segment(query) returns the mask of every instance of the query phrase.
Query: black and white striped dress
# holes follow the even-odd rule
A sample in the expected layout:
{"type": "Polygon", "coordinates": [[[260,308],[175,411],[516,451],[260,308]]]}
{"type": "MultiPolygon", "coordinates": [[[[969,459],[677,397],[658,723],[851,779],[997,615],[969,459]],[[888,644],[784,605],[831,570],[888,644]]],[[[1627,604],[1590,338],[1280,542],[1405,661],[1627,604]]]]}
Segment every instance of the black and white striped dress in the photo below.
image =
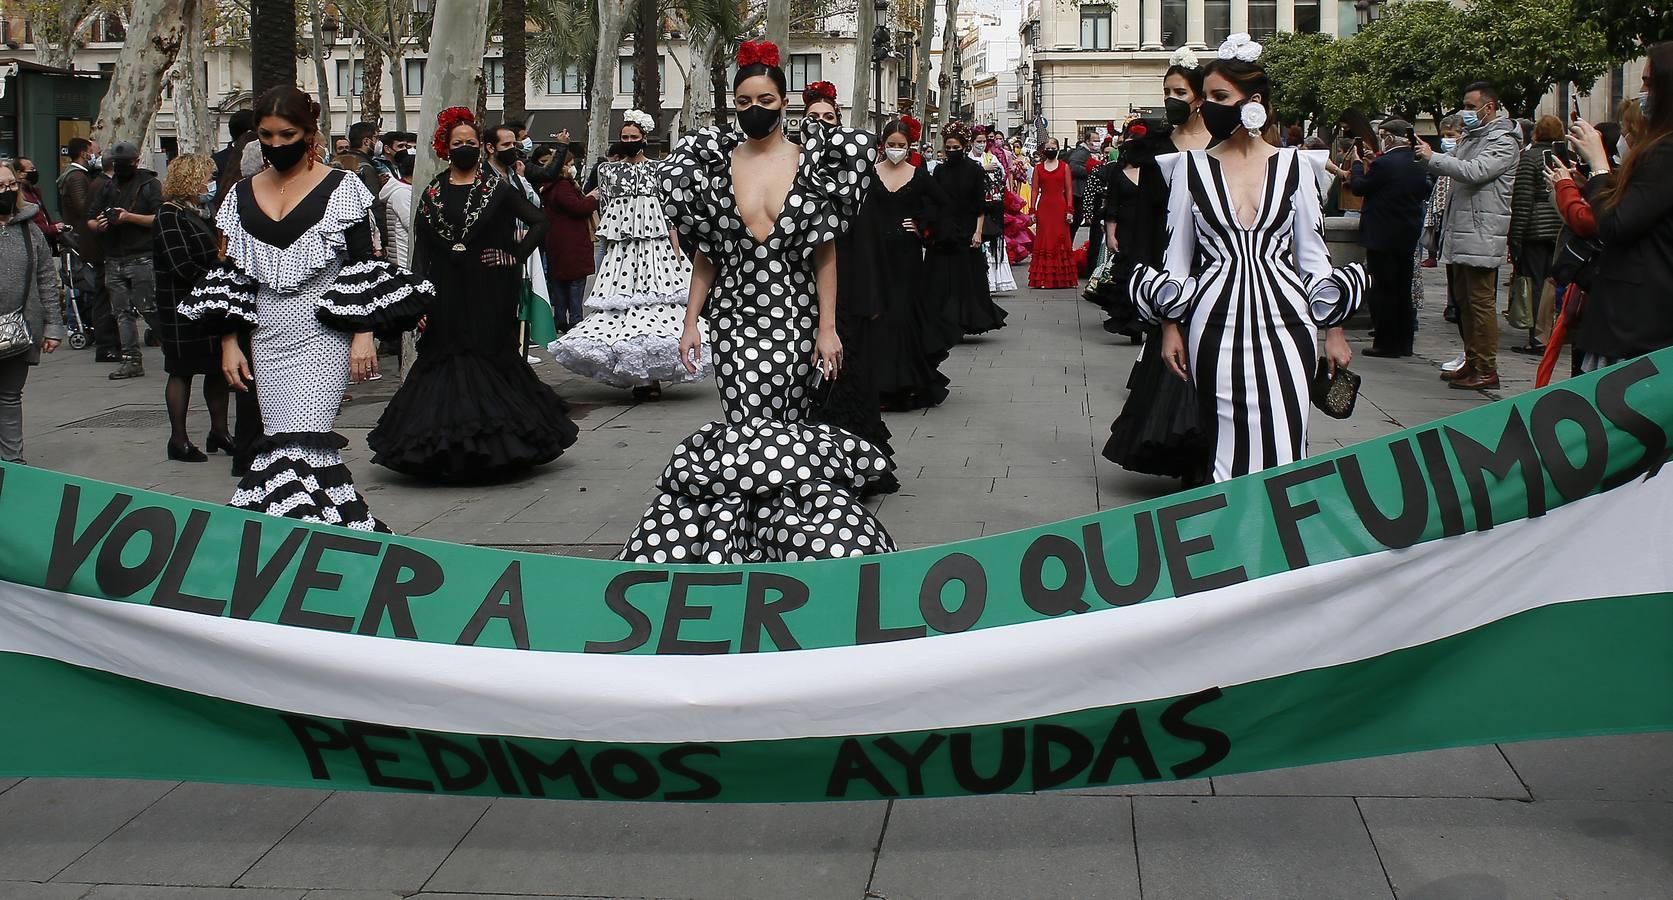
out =
{"type": "Polygon", "coordinates": [[[1305,456],[1310,381],[1317,360],[1318,328],[1339,325],[1351,315],[1362,299],[1367,279],[1359,263],[1333,270],[1323,236],[1319,162],[1294,150],[1280,149],[1269,159],[1259,213],[1252,227],[1244,228],[1231,201],[1219,162],[1205,151],[1183,152],[1160,161],[1169,177],[1168,245],[1162,270],[1139,264],[1129,283],[1141,314],[1151,321],[1175,321],[1183,327],[1203,422],[1209,423],[1214,451],[1213,478],[1218,481],[1292,462],[1305,456]]]}
{"type": "Polygon", "coordinates": [[[383,328],[406,329],[420,316],[435,290],[396,265],[374,258],[367,217],[373,198],[359,180],[333,171],[281,220],[273,221],[258,207],[248,179],[239,183],[218,212],[217,225],[227,238],[226,260],[199,280],[190,297],[179,305],[180,313],[220,333],[241,329],[252,330],[252,359],[265,434],[229,505],[267,514],[369,531],[389,530],[371,515],[339,453],[348,441],[332,429],[348,380],[351,335],[383,328]]]}

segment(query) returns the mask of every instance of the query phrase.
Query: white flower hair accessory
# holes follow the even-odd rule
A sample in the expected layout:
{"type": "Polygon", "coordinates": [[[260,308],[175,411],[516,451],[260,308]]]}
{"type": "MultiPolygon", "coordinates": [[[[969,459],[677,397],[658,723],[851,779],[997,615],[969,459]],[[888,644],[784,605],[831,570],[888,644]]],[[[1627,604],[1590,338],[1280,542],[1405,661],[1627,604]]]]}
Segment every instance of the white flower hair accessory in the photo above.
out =
{"type": "Polygon", "coordinates": [[[1249,132],[1252,137],[1259,137],[1262,130],[1268,121],[1268,115],[1266,107],[1262,104],[1253,102],[1247,102],[1242,104],[1240,117],[1242,126],[1249,132]]]}
{"type": "Polygon", "coordinates": [[[1180,47],[1173,52],[1169,59],[1169,66],[1179,66],[1183,68],[1195,70],[1201,66],[1198,56],[1189,47],[1180,47]]]}
{"type": "Polygon", "coordinates": [[[1261,44],[1253,40],[1249,33],[1237,33],[1229,36],[1218,48],[1217,54],[1220,59],[1230,60],[1234,58],[1247,63],[1252,63],[1258,60],[1263,49],[1261,44]]]}
{"type": "Polygon", "coordinates": [[[641,131],[648,134],[654,127],[655,121],[649,114],[637,109],[629,109],[623,116],[623,120],[638,127],[641,131]]]}

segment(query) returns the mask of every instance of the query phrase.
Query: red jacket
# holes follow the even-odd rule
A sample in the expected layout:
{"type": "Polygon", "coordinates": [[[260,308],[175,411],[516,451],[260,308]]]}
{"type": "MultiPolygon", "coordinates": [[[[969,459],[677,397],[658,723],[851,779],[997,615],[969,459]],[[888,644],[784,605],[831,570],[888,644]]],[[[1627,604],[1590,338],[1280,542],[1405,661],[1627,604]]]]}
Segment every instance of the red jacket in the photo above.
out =
{"type": "Polygon", "coordinates": [[[1590,205],[1572,178],[1557,182],[1557,197],[1558,207],[1565,224],[1580,238],[1596,238],[1597,228],[1590,205]]]}
{"type": "Polygon", "coordinates": [[[545,238],[548,280],[567,281],[585,278],[594,273],[594,246],[591,234],[591,217],[598,208],[597,198],[583,195],[573,178],[560,177],[550,183],[544,195],[544,207],[550,226],[545,238]]]}

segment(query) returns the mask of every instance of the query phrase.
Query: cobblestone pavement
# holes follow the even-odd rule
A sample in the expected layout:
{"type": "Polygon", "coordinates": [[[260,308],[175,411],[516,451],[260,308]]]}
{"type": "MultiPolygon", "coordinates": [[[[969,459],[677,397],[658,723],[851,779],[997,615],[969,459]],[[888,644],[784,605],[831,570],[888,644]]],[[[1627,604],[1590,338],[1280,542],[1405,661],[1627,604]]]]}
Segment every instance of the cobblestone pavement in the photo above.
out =
{"type": "MultiPolygon", "coordinates": [[[[1497,898],[1673,897],[1673,735],[1645,735],[1464,748],[1171,784],[1027,796],[815,805],[675,806],[409,796],[154,782],[0,778],[0,900],[388,900],[396,897],[919,898],[1497,898]]],[[[1098,456],[1137,348],[1102,332],[1098,311],[1066,292],[1022,292],[1004,299],[1011,326],[958,348],[947,366],[954,395],[939,409],[890,416],[903,490],[877,501],[878,514],[903,546],[939,544],[1053,521],[1168,492],[1174,483],[1124,472],[1098,456]]],[[[613,555],[643,508],[673,445],[719,410],[711,385],[669,389],[660,403],[632,406],[626,394],[562,375],[549,360],[539,368],[579,410],[582,438],[562,459],[512,484],[459,488],[423,486],[370,465],[364,441],[396,379],[356,387],[338,426],[354,442],[347,459],[375,511],[398,531],[451,541],[593,556],[613,555]]],[[[221,456],[204,466],[165,462],[160,356],[146,379],[111,383],[90,353],[63,350],[30,375],[26,453],[38,465],[217,502],[233,489],[221,456]]],[[[1441,317],[1439,273],[1426,269],[1429,297],[1415,359],[1358,361],[1365,395],[1352,420],[1313,419],[1314,449],[1356,442],[1487,402],[1489,396],[1447,389],[1435,375],[1458,341],[1441,317]]],[[[1507,351],[1523,336],[1505,332],[1501,360],[1506,394],[1531,388],[1534,361],[1507,351]]],[[[192,421],[199,440],[207,427],[200,412],[192,421]]]]}

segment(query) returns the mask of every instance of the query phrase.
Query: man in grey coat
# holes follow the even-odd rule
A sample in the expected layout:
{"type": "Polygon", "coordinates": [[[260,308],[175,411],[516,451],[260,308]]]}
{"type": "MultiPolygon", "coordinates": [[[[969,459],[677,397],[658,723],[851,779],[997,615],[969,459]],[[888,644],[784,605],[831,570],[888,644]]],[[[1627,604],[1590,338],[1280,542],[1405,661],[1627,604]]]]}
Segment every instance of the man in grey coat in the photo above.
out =
{"type": "Polygon", "coordinates": [[[1466,128],[1453,154],[1437,154],[1425,141],[1416,145],[1417,157],[1431,174],[1452,178],[1450,197],[1444,217],[1441,262],[1447,265],[1449,294],[1459,312],[1467,363],[1455,372],[1441,375],[1456,388],[1474,391],[1499,387],[1496,359],[1498,336],[1496,293],[1499,266],[1506,260],[1515,172],[1522,145],[1516,122],[1503,115],[1495,88],[1483,81],[1464,88],[1461,113],[1466,128]]]}

